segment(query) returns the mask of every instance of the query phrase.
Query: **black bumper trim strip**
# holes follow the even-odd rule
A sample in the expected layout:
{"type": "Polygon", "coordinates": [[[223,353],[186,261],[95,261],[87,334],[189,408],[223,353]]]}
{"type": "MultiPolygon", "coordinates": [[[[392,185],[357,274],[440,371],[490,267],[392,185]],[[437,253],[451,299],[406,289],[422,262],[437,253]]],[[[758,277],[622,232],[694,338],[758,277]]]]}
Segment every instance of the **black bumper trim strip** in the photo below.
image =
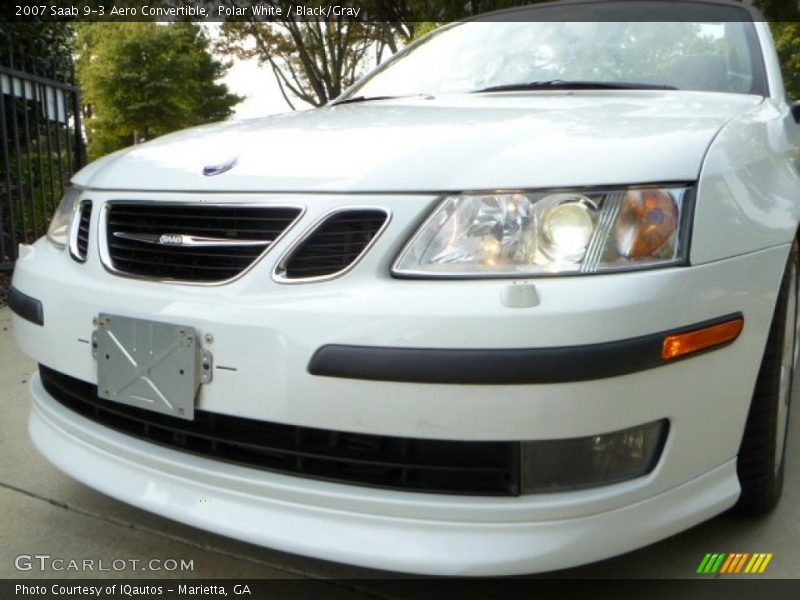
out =
{"type": "Polygon", "coordinates": [[[8,304],[11,310],[20,317],[38,325],[44,325],[44,319],[43,306],[41,301],[25,294],[20,291],[12,285],[9,289],[8,294],[8,304]]]}
{"type": "MultiPolygon", "coordinates": [[[[544,384],[587,381],[619,376],[650,369],[683,359],[664,361],[661,356],[663,341],[666,336],[689,332],[742,317],[740,312],[681,328],[624,340],[589,345],[541,348],[499,349],[443,349],[379,347],[331,344],[323,346],[316,351],[309,362],[308,371],[311,375],[365,380],[446,384],[544,384]]],[[[733,342],[729,342],[704,351],[711,351],[733,342]]]]}

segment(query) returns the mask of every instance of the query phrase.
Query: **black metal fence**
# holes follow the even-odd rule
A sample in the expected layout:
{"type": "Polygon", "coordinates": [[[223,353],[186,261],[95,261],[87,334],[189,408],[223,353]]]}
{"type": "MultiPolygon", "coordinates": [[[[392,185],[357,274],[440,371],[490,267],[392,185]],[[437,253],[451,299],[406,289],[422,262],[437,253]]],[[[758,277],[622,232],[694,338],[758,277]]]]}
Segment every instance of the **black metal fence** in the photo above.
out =
{"type": "Polygon", "coordinates": [[[30,243],[45,233],[51,216],[70,178],[85,162],[85,148],[82,134],[79,91],[72,77],[58,77],[55,72],[31,58],[22,57],[16,64],[0,64],[0,272],[13,269],[18,243],[30,243]]]}

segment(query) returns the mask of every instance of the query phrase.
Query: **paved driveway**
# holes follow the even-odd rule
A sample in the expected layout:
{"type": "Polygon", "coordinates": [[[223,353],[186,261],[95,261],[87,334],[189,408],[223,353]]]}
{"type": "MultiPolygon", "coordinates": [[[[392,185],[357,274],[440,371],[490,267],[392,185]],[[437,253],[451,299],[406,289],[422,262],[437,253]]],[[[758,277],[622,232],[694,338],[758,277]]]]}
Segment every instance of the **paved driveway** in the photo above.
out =
{"type": "MultiPolygon", "coordinates": [[[[391,583],[380,580],[394,575],[295,556],[242,543],[172,522],[126,505],[98,493],[59,473],[34,450],[25,429],[29,408],[27,382],[36,365],[17,351],[12,340],[10,313],[6,307],[0,310],[0,493],[0,578],[23,577],[91,577],[92,573],[16,571],[13,560],[17,555],[38,553],[67,558],[121,558],[145,561],[152,558],[193,560],[194,571],[169,574],[173,577],[208,578],[313,578],[326,598],[396,595],[391,583]]],[[[764,577],[800,577],[800,445],[800,410],[795,411],[789,443],[789,458],[784,497],[778,509],[767,518],[754,520],[724,515],[680,535],[632,553],[598,563],[552,574],[561,577],[691,577],[705,552],[771,552],[775,555],[764,577]]],[[[117,576],[142,577],[142,572],[131,570],[112,573],[117,576]]]]}

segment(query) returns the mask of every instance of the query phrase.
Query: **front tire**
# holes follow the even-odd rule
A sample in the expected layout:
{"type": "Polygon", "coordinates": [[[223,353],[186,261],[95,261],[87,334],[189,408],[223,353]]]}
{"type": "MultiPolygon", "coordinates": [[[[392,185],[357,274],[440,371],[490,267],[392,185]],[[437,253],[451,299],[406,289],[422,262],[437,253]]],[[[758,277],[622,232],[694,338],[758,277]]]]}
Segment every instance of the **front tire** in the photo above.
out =
{"type": "Polygon", "coordinates": [[[798,275],[800,271],[800,251],[796,240],[790,252],[780,289],[764,355],[755,388],[737,461],[737,471],[742,490],[740,498],[735,508],[743,513],[751,515],[763,515],[774,509],[780,498],[783,486],[786,452],[786,444],[793,379],[797,356],[798,316],[798,275]]]}

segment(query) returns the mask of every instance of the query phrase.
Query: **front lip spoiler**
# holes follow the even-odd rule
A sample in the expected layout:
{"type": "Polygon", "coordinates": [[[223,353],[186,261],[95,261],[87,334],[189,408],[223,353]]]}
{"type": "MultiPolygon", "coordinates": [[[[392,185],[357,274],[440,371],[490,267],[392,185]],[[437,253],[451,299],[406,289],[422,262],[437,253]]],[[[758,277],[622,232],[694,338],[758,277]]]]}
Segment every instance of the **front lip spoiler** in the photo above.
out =
{"type": "MultiPolygon", "coordinates": [[[[662,359],[663,342],[666,337],[689,332],[742,318],[742,313],[735,313],[685,327],[628,339],[587,345],[541,348],[497,349],[445,349],[381,347],[333,344],[320,347],[313,355],[307,367],[311,375],[364,380],[444,384],[548,384],[595,380],[624,375],[654,368],[677,361],[662,359]]],[[[735,340],[731,340],[703,351],[707,352],[726,346],[735,340]]]]}

